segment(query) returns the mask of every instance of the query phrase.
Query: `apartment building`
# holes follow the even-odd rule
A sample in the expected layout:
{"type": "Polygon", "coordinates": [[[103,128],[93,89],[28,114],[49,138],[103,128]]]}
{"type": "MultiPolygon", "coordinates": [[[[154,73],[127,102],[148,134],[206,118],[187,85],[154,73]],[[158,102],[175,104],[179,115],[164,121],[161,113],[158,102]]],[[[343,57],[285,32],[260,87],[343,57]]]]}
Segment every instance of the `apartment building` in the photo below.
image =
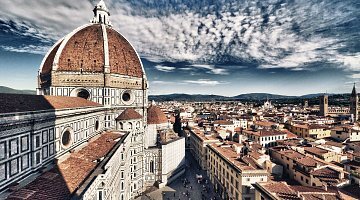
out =
{"type": "Polygon", "coordinates": [[[221,194],[222,199],[231,199],[238,200],[242,199],[247,200],[255,200],[255,191],[252,185],[257,182],[266,182],[268,178],[267,171],[262,168],[259,164],[248,155],[240,154],[241,150],[241,144],[228,142],[229,143],[218,145],[220,144],[208,144],[208,166],[207,173],[217,192],[221,194]]]}

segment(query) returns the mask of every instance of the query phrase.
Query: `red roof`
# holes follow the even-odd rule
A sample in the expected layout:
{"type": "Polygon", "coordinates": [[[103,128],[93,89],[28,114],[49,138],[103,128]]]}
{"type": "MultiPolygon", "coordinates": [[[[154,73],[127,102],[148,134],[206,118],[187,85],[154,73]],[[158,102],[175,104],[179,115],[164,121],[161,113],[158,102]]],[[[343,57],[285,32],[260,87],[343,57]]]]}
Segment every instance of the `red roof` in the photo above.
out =
{"type": "Polygon", "coordinates": [[[91,142],[86,146],[77,152],[71,153],[69,158],[60,163],[49,171],[44,173],[28,184],[24,187],[10,194],[8,199],[13,200],[24,199],[22,200],[39,199],[70,199],[72,194],[80,187],[84,180],[88,177],[98,164],[96,160],[100,159],[108,154],[117,142],[115,140],[122,136],[117,133],[108,132],[100,135],[100,137],[91,142]]]}
{"type": "MultiPolygon", "coordinates": [[[[98,24],[91,24],[80,29],[67,40],[62,41],[49,52],[41,69],[41,75],[48,74],[53,70],[53,64],[57,55],[59,55],[58,67],[57,67],[56,71],[68,71],[79,72],[80,68],[84,72],[88,72],[92,73],[97,72],[104,72],[105,60],[104,42],[107,42],[104,39],[102,26],[98,24]],[[64,47],[61,52],[60,44],[64,47]]],[[[128,41],[119,33],[110,27],[105,26],[105,31],[107,35],[109,49],[108,54],[111,73],[131,76],[136,77],[142,77],[143,73],[141,62],[134,49],[128,41]]]]}
{"type": "Polygon", "coordinates": [[[102,106],[102,105],[79,97],[57,96],[28,95],[22,94],[6,94],[0,93],[0,113],[26,112],[32,111],[51,110],[66,109],[70,108],[93,107],[102,106]]]}
{"type": "Polygon", "coordinates": [[[142,117],[142,115],[141,115],[133,109],[132,108],[128,108],[120,114],[116,119],[117,120],[126,120],[141,119],[142,117]]]}
{"type": "Polygon", "coordinates": [[[148,108],[147,113],[148,113],[147,118],[147,123],[150,124],[158,124],[167,123],[168,121],[166,116],[160,108],[155,105],[152,105],[148,108]]]}

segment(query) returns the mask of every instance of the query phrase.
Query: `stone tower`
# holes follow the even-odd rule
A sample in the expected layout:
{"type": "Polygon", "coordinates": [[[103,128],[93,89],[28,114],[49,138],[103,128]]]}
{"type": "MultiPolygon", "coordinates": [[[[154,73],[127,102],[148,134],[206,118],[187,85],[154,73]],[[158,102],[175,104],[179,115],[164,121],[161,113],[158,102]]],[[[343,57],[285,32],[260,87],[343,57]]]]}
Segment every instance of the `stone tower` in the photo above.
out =
{"type": "Polygon", "coordinates": [[[321,96],[320,97],[320,115],[323,116],[327,116],[328,114],[328,95],[323,95],[321,96]]]}
{"type": "Polygon", "coordinates": [[[354,84],[350,98],[350,114],[354,115],[353,116],[354,121],[356,121],[359,119],[358,116],[359,118],[358,111],[359,113],[358,109],[358,105],[359,99],[356,91],[355,82],[354,84]]]}

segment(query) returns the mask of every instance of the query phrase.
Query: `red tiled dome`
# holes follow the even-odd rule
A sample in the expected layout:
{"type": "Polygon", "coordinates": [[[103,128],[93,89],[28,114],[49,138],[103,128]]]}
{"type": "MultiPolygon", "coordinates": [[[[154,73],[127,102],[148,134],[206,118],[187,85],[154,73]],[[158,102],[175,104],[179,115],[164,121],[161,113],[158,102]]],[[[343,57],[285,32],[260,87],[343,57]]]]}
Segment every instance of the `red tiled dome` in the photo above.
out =
{"type": "Polygon", "coordinates": [[[116,121],[124,120],[128,120],[141,119],[142,117],[142,115],[141,115],[133,109],[132,108],[128,108],[120,114],[116,119],[116,121]]]}
{"type": "Polygon", "coordinates": [[[159,107],[155,106],[156,105],[152,105],[148,108],[147,115],[147,123],[150,124],[158,124],[167,123],[168,121],[166,116],[159,107]]]}
{"type": "Polygon", "coordinates": [[[54,46],[45,57],[42,64],[40,72],[41,75],[49,74],[52,70],[57,71],[78,72],[103,73],[105,70],[105,66],[109,66],[109,72],[116,74],[125,75],[133,77],[143,77],[143,71],[141,62],[136,52],[129,42],[119,33],[109,26],[103,26],[100,24],[90,24],[79,28],[63,38],[57,43],[54,46]]]}

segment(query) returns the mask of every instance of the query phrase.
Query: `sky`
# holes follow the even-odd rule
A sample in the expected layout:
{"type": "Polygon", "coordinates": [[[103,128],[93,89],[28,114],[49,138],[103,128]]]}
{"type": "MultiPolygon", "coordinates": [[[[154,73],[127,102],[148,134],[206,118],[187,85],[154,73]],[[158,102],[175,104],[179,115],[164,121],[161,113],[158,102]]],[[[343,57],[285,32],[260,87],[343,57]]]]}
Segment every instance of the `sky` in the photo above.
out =
{"type": "MultiPolygon", "coordinates": [[[[150,94],[186,93],[191,94],[216,94],[230,96],[241,94],[262,92],[287,95],[299,95],[315,93],[350,93],[354,82],[360,82],[360,0],[176,0],[105,0],[111,14],[110,19],[114,28],[124,35],[134,46],[141,58],[150,84],[150,94]]],[[[37,72],[44,55],[55,42],[76,28],[89,22],[93,15],[92,10],[99,0],[0,0],[0,85],[21,89],[35,89],[37,85],[37,72]]]]}

